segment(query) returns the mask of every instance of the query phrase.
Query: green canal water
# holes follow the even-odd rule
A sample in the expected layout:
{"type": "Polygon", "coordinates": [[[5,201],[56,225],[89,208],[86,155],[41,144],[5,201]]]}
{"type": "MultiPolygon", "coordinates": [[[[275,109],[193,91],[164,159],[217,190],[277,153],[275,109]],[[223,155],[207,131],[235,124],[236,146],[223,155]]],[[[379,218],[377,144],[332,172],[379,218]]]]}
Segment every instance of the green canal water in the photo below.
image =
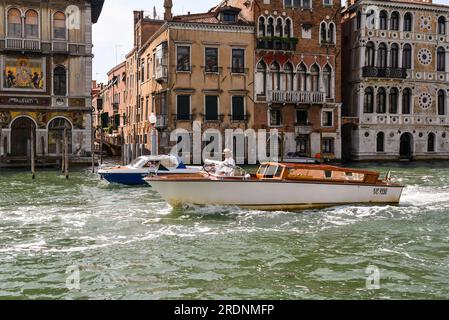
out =
{"type": "Polygon", "coordinates": [[[392,169],[393,175],[407,186],[400,206],[342,206],[328,209],[297,212],[266,212],[214,207],[173,210],[149,188],[131,188],[109,185],[87,170],[74,171],[68,181],[52,170],[38,171],[36,180],[32,182],[29,173],[0,170],[0,299],[301,299],[432,299],[449,299],[449,163],[419,164],[357,165],[361,167],[385,171],[392,169]],[[378,269],[380,277],[378,290],[373,280],[378,269]],[[79,288],[75,280],[79,270],[79,288]]]}

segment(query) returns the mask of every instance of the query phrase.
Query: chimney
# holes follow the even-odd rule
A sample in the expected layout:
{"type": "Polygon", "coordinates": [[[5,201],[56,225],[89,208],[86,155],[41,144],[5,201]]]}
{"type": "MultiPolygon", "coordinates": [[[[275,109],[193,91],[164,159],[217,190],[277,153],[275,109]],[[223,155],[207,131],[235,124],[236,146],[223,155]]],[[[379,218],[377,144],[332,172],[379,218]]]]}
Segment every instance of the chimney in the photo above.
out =
{"type": "Polygon", "coordinates": [[[172,11],[173,3],[172,5],[172,0],[164,0],[164,7],[165,11],[164,16],[164,20],[168,21],[171,20],[172,20],[173,16],[172,11]]]}

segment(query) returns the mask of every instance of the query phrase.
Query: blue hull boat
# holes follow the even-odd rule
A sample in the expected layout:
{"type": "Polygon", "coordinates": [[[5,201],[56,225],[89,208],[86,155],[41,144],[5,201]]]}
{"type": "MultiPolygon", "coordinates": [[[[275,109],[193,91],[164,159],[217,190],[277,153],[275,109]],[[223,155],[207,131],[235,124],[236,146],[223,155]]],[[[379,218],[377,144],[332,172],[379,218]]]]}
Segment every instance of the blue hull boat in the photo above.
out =
{"type": "Polygon", "coordinates": [[[148,185],[145,181],[144,178],[151,174],[157,175],[158,174],[176,174],[195,173],[200,171],[202,167],[191,167],[185,166],[181,159],[179,157],[171,155],[164,155],[160,156],[143,156],[138,158],[129,165],[125,166],[118,166],[106,168],[100,168],[97,173],[104,179],[109,182],[119,184],[131,186],[148,185]]]}

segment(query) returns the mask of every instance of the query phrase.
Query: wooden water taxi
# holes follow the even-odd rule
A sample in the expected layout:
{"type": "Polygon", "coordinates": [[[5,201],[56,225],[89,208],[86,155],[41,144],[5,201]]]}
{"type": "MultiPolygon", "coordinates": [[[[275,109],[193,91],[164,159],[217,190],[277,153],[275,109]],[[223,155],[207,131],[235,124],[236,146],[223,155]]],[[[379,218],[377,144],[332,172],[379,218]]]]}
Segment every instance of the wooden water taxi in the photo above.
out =
{"type": "Polygon", "coordinates": [[[219,175],[208,169],[196,174],[161,176],[148,177],[144,180],[151,185],[171,206],[176,207],[187,205],[216,205],[235,206],[253,209],[268,210],[291,210],[328,207],[349,204],[370,204],[374,205],[399,204],[404,186],[392,182],[389,173],[385,179],[380,179],[380,173],[363,170],[356,170],[326,165],[315,165],[284,163],[262,163],[256,175],[250,175],[240,169],[227,176],[219,175]]]}

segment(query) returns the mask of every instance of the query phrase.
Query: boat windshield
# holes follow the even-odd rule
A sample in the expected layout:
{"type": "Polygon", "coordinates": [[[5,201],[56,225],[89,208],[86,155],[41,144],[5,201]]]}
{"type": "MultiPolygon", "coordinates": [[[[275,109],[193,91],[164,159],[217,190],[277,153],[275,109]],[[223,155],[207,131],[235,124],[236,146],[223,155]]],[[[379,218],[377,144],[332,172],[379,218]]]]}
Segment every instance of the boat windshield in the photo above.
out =
{"type": "Polygon", "coordinates": [[[283,168],[279,166],[273,165],[262,165],[259,170],[258,174],[262,176],[264,177],[262,178],[269,178],[280,177],[282,173],[283,168]]]}
{"type": "Polygon", "coordinates": [[[130,165],[130,167],[135,168],[141,168],[145,165],[147,161],[143,158],[137,158],[137,159],[133,161],[130,165]]]}

